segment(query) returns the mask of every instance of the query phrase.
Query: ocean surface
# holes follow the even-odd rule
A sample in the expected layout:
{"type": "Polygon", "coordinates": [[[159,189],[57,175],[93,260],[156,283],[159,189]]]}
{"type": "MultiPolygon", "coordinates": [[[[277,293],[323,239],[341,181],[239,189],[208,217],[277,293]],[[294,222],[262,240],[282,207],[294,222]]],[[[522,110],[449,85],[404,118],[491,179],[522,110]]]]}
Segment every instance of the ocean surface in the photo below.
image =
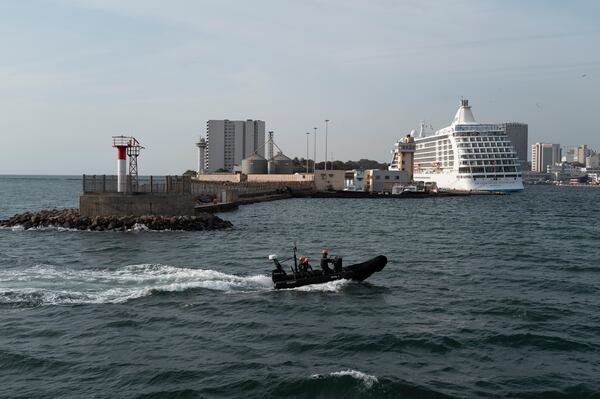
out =
{"type": "MultiPolygon", "coordinates": [[[[94,232],[0,229],[0,398],[282,398],[583,398],[600,396],[600,189],[536,186],[516,195],[418,199],[293,199],[242,206],[238,211],[219,215],[235,224],[233,229],[214,232],[94,232]],[[385,269],[364,283],[340,282],[281,291],[271,289],[269,255],[290,256],[295,241],[301,254],[317,257],[324,246],[348,264],[384,253],[390,261],[385,269]]],[[[81,186],[80,177],[38,177],[0,176],[0,220],[22,211],[56,207],[76,207],[81,186]]]]}

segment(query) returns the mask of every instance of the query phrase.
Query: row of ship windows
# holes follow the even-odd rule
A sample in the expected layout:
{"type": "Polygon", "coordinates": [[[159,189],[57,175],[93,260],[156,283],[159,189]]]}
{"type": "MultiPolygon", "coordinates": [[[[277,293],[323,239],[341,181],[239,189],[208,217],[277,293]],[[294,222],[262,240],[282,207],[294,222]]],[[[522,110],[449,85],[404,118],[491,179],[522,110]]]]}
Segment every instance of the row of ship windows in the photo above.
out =
{"type": "Polygon", "coordinates": [[[515,166],[494,166],[492,167],[459,167],[459,173],[494,173],[519,172],[515,166]]]}
{"type": "Polygon", "coordinates": [[[473,149],[466,149],[461,152],[468,153],[503,153],[501,152],[512,153],[513,149],[509,147],[505,147],[507,148],[493,148],[481,149],[477,148],[473,149]]]}
{"type": "Polygon", "coordinates": [[[443,136],[434,136],[426,138],[420,139],[419,138],[419,143],[416,144],[418,145],[424,145],[424,143],[434,143],[442,141],[447,141],[447,136],[445,135],[443,136]]]}
{"type": "Polygon", "coordinates": [[[477,174],[479,175],[468,176],[464,176],[458,175],[457,177],[460,179],[472,179],[476,180],[478,178],[485,178],[489,179],[498,180],[498,178],[513,178],[515,181],[517,177],[521,177],[521,174],[512,174],[500,175],[496,174],[492,175],[487,175],[477,174]]]}
{"type": "Polygon", "coordinates": [[[481,135],[488,136],[506,136],[506,133],[503,131],[488,131],[480,133],[481,132],[474,131],[470,131],[472,132],[455,132],[454,135],[456,137],[477,137],[481,135]]]}
{"type": "Polygon", "coordinates": [[[482,137],[478,137],[460,138],[456,138],[457,143],[458,142],[489,142],[508,141],[507,137],[505,136],[498,136],[488,137],[484,136],[482,137]]]}
{"type": "Polygon", "coordinates": [[[516,159],[516,157],[514,153],[511,153],[507,154],[488,154],[466,155],[461,155],[461,159],[516,159]]]}
{"type": "Polygon", "coordinates": [[[415,157],[417,157],[431,154],[432,155],[444,153],[445,154],[447,153],[452,155],[454,153],[453,150],[439,150],[437,151],[434,149],[425,151],[420,151],[417,153],[415,153],[415,157]]]}
{"type": "Polygon", "coordinates": [[[438,146],[445,146],[450,145],[449,140],[439,140],[435,141],[432,141],[421,144],[417,144],[416,147],[417,149],[424,148],[428,148],[438,146]]]}
{"type": "Polygon", "coordinates": [[[512,160],[497,160],[499,161],[493,160],[479,160],[477,161],[461,161],[461,165],[515,165],[514,161],[512,160]]]}
{"type": "Polygon", "coordinates": [[[510,143],[506,142],[486,142],[484,143],[461,143],[457,144],[457,147],[461,148],[478,147],[512,147],[510,143]]]}
{"type": "Polygon", "coordinates": [[[431,154],[448,153],[452,154],[454,153],[452,149],[446,149],[440,150],[442,149],[435,150],[437,149],[433,149],[429,150],[420,151],[417,153],[415,153],[415,157],[421,156],[427,154],[431,154]]]}
{"type": "Polygon", "coordinates": [[[435,157],[425,157],[423,158],[416,159],[414,160],[415,164],[417,162],[423,163],[424,162],[434,162],[439,159],[440,161],[452,161],[454,160],[453,157],[445,157],[440,159],[441,158],[435,157]]]}
{"type": "Polygon", "coordinates": [[[433,166],[434,162],[426,162],[416,163],[414,167],[416,169],[432,167],[449,167],[454,166],[454,162],[452,161],[448,161],[450,162],[439,162],[434,165],[433,166]]]}
{"type": "MultiPolygon", "coordinates": [[[[487,159],[494,160],[516,160],[515,154],[488,154],[466,155],[462,154],[461,157],[462,160],[468,159],[477,160],[489,160],[487,159]]],[[[446,160],[449,159],[453,160],[455,158],[451,155],[447,156],[431,156],[415,157],[414,160],[415,162],[422,161],[420,162],[427,161],[434,161],[437,159],[442,159],[446,160]]]]}

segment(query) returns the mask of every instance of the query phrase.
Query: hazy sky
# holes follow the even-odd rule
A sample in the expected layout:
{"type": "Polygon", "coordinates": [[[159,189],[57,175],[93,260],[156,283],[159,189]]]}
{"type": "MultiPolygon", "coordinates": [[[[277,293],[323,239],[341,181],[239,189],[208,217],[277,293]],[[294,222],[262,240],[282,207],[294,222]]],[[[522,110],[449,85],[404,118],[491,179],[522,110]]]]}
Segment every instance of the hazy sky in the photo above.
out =
{"type": "Polygon", "coordinates": [[[529,124],[529,144],[539,141],[558,142],[562,145],[585,143],[600,151],[600,1],[554,1],[296,0],[135,1],[119,0],[0,0],[0,174],[71,174],[116,172],[116,151],[111,148],[111,135],[135,135],[147,148],[139,160],[141,174],[177,174],[196,167],[197,151],[194,144],[209,119],[262,119],[275,134],[277,144],[291,157],[306,155],[306,131],[311,131],[311,155],[313,126],[319,127],[319,159],[323,159],[324,118],[330,119],[329,148],[336,160],[367,158],[388,161],[395,140],[417,126],[422,118],[438,129],[450,123],[462,95],[470,100],[476,119],[483,122],[521,121],[529,124]]]}

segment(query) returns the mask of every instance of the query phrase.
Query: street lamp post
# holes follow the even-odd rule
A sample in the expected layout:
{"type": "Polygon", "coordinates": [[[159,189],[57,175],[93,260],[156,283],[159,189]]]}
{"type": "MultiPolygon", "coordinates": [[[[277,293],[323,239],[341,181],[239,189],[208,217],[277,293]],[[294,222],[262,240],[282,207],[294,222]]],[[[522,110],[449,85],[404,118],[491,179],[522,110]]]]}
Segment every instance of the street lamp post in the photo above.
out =
{"type": "Polygon", "coordinates": [[[306,132],[306,140],[307,138],[306,145],[306,174],[310,173],[309,172],[309,138],[310,132],[306,132]]]}
{"type": "Polygon", "coordinates": [[[316,173],[316,152],[317,134],[317,127],[314,127],[314,151],[313,168],[313,173],[316,173]]]}
{"type": "Polygon", "coordinates": [[[328,160],[327,153],[327,143],[328,129],[328,125],[329,119],[325,119],[326,130],[325,137],[325,171],[327,171],[327,158],[328,160]]]}

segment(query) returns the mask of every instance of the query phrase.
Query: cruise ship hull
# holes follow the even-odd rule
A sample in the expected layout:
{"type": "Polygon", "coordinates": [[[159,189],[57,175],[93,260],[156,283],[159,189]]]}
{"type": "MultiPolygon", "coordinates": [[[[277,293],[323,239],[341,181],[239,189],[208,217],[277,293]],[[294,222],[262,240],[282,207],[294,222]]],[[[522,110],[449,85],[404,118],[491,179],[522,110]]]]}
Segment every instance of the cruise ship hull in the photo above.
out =
{"type": "Polygon", "coordinates": [[[416,181],[435,182],[440,189],[445,190],[475,191],[502,192],[518,192],[524,189],[521,178],[471,178],[458,178],[454,171],[449,173],[415,173],[414,178],[416,181]]]}

